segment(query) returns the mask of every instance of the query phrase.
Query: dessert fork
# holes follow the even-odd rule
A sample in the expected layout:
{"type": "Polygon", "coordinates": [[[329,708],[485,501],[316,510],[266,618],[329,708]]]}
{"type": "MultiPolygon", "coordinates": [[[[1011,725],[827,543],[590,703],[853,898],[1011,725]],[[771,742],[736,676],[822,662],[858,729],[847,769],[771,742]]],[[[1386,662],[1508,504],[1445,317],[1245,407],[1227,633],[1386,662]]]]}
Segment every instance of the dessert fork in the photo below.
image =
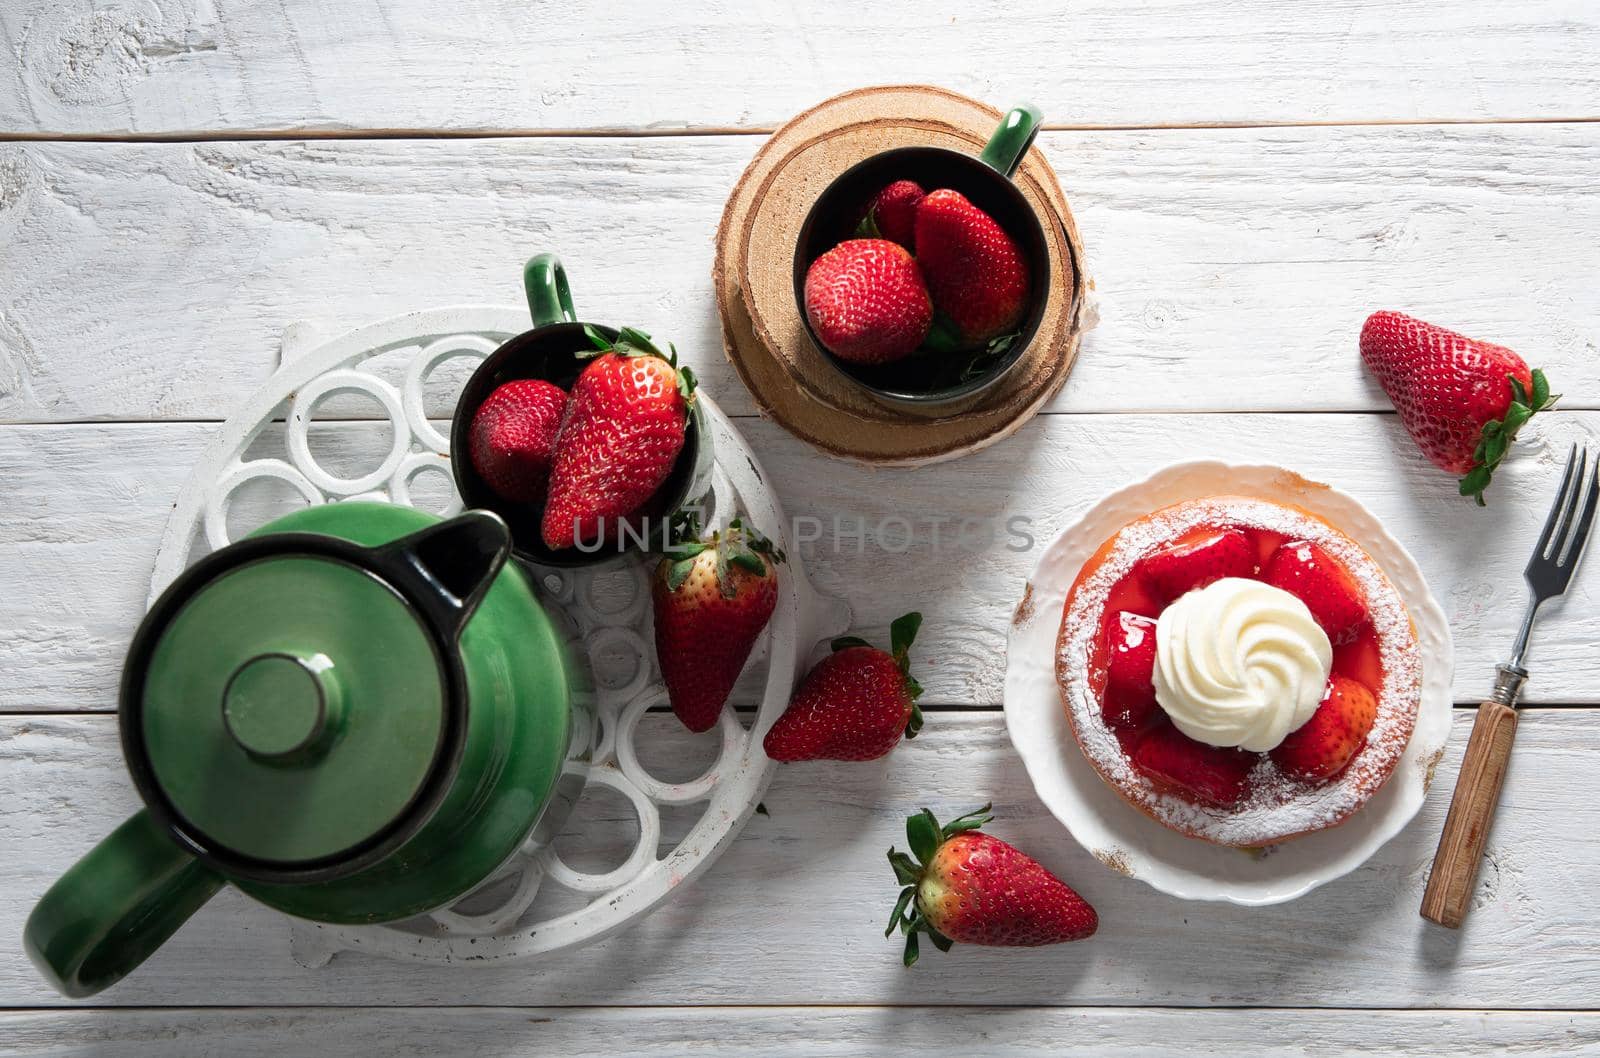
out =
{"type": "Polygon", "coordinates": [[[1541,604],[1565,591],[1582,556],[1594,520],[1600,492],[1600,458],[1591,466],[1589,452],[1574,445],[1568,460],[1563,482],[1525,571],[1531,597],[1509,661],[1500,665],[1491,698],[1479,707],[1421,906],[1421,916],[1450,928],[1460,927],[1470,904],[1488,832],[1499,799],[1517,725],[1515,705],[1528,673],[1523,663],[1535,617],[1541,604]]]}

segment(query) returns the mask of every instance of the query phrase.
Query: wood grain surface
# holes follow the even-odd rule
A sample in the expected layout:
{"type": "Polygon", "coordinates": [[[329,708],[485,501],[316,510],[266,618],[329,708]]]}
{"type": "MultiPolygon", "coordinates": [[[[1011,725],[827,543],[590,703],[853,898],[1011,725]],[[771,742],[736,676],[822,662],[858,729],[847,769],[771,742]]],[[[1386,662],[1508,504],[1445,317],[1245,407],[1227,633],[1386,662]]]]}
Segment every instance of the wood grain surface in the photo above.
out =
{"type": "MultiPolygon", "coordinates": [[[[1594,571],[1541,619],[1515,755],[1462,929],[1434,927],[1416,912],[1473,715],[1515,630],[1526,557],[1570,442],[1600,436],[1600,194],[1600,8],[1587,0],[1294,3],[1290,0],[1058,0],[1009,9],[944,1],[554,5],[524,0],[74,0],[11,0],[0,7],[0,938],[0,1054],[472,1054],[1017,1053],[1600,1053],[1600,921],[1590,894],[1600,871],[1594,777],[1600,722],[1594,571]],[[275,368],[286,324],[329,335],[419,306],[518,302],[520,262],[540,249],[565,256],[583,315],[670,335],[765,463],[788,509],[821,534],[800,549],[819,588],[846,597],[869,638],[911,607],[928,614],[916,657],[931,713],[926,735],[879,763],[784,768],[759,815],[706,877],[628,934],[540,965],[440,970],[343,955],[317,971],[293,963],[282,918],[227,892],[121,987],[72,1008],[45,988],[14,942],[45,885],[136,805],[114,738],[114,683],[171,503],[214,430],[275,368]],[[1420,817],[1362,868],[1292,904],[1259,910],[1175,901],[1119,877],[1082,852],[1035,800],[998,714],[1007,622],[1040,547],[1102,494],[1182,457],[1280,463],[1356,494],[1414,554],[1451,622],[1457,648],[1455,736],[1420,817]],[[711,281],[714,232],[727,194],[770,128],[838,91],[888,81],[932,81],[997,105],[1034,101],[1052,129],[1039,139],[1080,225],[1101,318],[1060,395],[1020,434],[974,457],[916,471],[875,471],[825,460],[763,419],[723,357],[711,281]],[[894,888],[882,856],[910,809],[960,810],[992,797],[1007,836],[1083,890],[1105,923],[1093,941],[1023,954],[961,948],[904,972],[880,931],[894,888]],[[1534,422],[1478,512],[1420,457],[1355,356],[1359,323],[1376,308],[1396,308],[1517,349],[1551,374],[1565,410],[1534,422]],[[1025,517],[1033,548],[952,549],[950,525],[995,514],[1025,517]]],[[[369,407],[335,400],[314,430],[337,465],[358,466],[387,445],[369,407]]],[[[598,798],[562,851],[602,867],[633,825],[624,804],[598,798]]],[[[707,752],[664,716],[646,764],[670,776],[707,752]]],[[[460,363],[428,386],[433,414],[448,415],[460,363]]],[[[241,495],[241,520],[282,501],[241,495]]]]}
{"type": "MultiPolygon", "coordinates": [[[[713,238],[724,200],[760,139],[711,137],[126,145],[0,144],[0,239],[13,266],[0,269],[0,420],[225,419],[274,369],[282,326],[300,319],[333,334],[423,305],[519,303],[521,262],[534,251],[557,250],[567,260],[580,313],[669,335],[729,413],[756,410],[723,355],[711,282],[713,238]]],[[[1592,176],[1600,165],[1600,126],[1580,124],[1050,133],[1039,138],[1077,217],[1101,314],[1053,411],[1378,411],[1389,404],[1360,366],[1355,343],[1363,318],[1376,308],[1397,308],[1518,349],[1547,371],[1568,408],[1600,408],[1600,288],[1592,280],[1600,207],[1592,176]]]]}
{"type": "Polygon", "coordinates": [[[1374,1039],[1393,1052],[1435,1052],[1443,1047],[1458,1056],[1553,1052],[1576,1056],[1600,1054],[1600,1015],[1592,1013],[1536,1013],[1501,1011],[1397,1011],[1384,1014],[1377,1033],[1370,1012],[1338,1010],[1283,1010],[1264,1017],[1243,1010],[1216,1010],[1198,1018],[1193,1011],[1110,1008],[966,1007],[906,1006],[874,1009],[810,1006],[799,1008],[582,1009],[540,1007],[407,1010],[225,1009],[0,1013],[0,1056],[112,1052],[122,1058],[169,1058],[175,1045],[242,1058],[313,1052],[326,1058],[367,1058],[374,1039],[393,1039],[385,1053],[396,1058],[429,1058],[454,1052],[496,1058],[535,1053],[587,1058],[616,1054],[618,1039],[651,1056],[781,1054],[828,1058],[860,1055],[864,1048],[906,1047],[927,1058],[967,1058],[980,1048],[1004,1049],[1006,1054],[1055,1056],[1072,1047],[1092,1047],[1095,1055],[1173,1058],[1205,1053],[1237,1053],[1242,1038],[1263,1051],[1340,1058],[1370,1055],[1374,1039]]]}
{"type": "Polygon", "coordinates": [[[463,0],[443,14],[428,0],[299,0],[241,5],[204,0],[125,0],[113,6],[26,0],[0,6],[0,40],[18,62],[0,67],[0,127],[59,134],[179,135],[260,130],[493,130],[770,128],[804,107],[842,90],[884,81],[936,83],[1001,104],[1029,97],[1057,123],[1130,125],[1232,122],[1546,118],[1600,113],[1600,12],[1584,0],[1543,0],[1487,6],[1468,0],[1420,3],[1359,0],[1327,5],[1265,0],[1214,4],[1198,0],[1058,0],[1005,10],[944,0],[886,0],[873,4],[716,0],[684,6],[635,2],[566,6],[508,0],[463,0]]]}
{"type": "MultiPolygon", "coordinates": [[[[289,929],[280,915],[226,890],[134,975],[94,1000],[95,1005],[549,1005],[562,1006],[1020,1004],[1062,1006],[1592,1009],[1600,930],[1587,895],[1600,865],[1600,843],[1570,839],[1600,827],[1600,803],[1585,794],[1600,745],[1600,716],[1593,710],[1527,712],[1473,910],[1462,931],[1446,931],[1420,918],[1417,908],[1472,712],[1458,709],[1454,737],[1436,776],[1441,785],[1414,822],[1357,871],[1289,904],[1256,908],[1179,901],[1119,876],[1083,851],[1037,801],[996,712],[931,712],[923,734],[881,761],[856,765],[820,763],[783,767],[765,797],[766,806],[704,878],[624,935],[543,962],[490,966],[425,966],[345,953],[321,969],[301,969],[289,956],[289,929]],[[1101,930],[1088,941],[1029,951],[959,947],[947,955],[929,951],[910,973],[883,931],[897,888],[883,853],[904,841],[904,816],[925,805],[946,819],[992,798],[997,819],[989,831],[1027,849],[1081,892],[1100,912],[1101,930]]],[[[0,861],[0,936],[16,937],[37,893],[137,804],[117,748],[112,716],[0,717],[0,826],[9,851],[0,861]]],[[[601,868],[631,847],[632,809],[604,796],[557,845],[566,859],[601,868]]],[[[648,717],[645,766],[663,775],[684,774],[710,750],[667,715],[648,717]]],[[[0,947],[0,1007],[63,1006],[13,946],[0,947]]]]}
{"type": "MultiPolygon", "coordinates": [[[[1007,625],[1042,549],[1099,498],[1180,458],[1278,463],[1358,496],[1414,555],[1451,624],[1457,653],[1455,699],[1476,706],[1514,634],[1525,591],[1519,574],[1572,441],[1600,437],[1600,412],[1543,414],[1527,428],[1520,452],[1497,473],[1486,510],[1456,496],[1454,481],[1422,460],[1391,415],[1246,415],[1227,420],[1217,415],[1060,415],[1039,417],[1003,445],[946,465],[914,470],[880,470],[827,462],[773,424],[754,418],[739,422],[786,505],[807,571],[818,589],[851,601],[859,633],[885,642],[890,621],[917,608],[927,617],[915,652],[928,703],[994,708],[1001,702],[1007,625]]],[[[172,502],[215,428],[203,423],[0,426],[0,463],[9,473],[0,514],[0,626],[17,630],[0,641],[0,713],[112,709],[123,654],[147,597],[151,567],[172,502]]],[[[1600,578],[1580,577],[1540,620],[1525,701],[1559,704],[1600,703],[1600,656],[1594,651],[1591,615],[1600,601],[1600,578]]],[[[337,473],[375,465],[389,446],[389,430],[375,423],[332,423],[315,430],[314,448],[337,473]]],[[[242,493],[236,525],[252,526],[291,508],[290,492],[242,493]]]]}

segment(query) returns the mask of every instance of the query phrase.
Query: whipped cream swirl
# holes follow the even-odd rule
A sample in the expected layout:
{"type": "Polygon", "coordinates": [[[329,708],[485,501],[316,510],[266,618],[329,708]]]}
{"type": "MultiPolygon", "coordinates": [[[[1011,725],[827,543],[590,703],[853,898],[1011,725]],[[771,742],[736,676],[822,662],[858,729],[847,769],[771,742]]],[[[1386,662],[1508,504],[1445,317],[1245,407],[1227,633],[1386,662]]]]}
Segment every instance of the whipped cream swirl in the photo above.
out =
{"type": "Polygon", "coordinates": [[[1329,638],[1300,599],[1280,588],[1244,578],[1225,578],[1179,597],[1157,618],[1157,659],[1154,676],[1157,701],[1181,732],[1208,745],[1266,752],[1312,717],[1324,693],[1333,660],[1329,638]]]}

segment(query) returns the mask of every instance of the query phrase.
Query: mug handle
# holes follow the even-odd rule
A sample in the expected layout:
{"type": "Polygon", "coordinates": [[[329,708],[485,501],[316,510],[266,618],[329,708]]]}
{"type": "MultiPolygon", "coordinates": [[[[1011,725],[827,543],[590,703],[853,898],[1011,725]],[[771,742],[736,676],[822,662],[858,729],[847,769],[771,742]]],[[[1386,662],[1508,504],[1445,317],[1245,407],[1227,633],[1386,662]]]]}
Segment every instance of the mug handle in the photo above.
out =
{"type": "Polygon", "coordinates": [[[1037,135],[1042,124],[1042,111],[1030,104],[1020,104],[1009,111],[1002,119],[978,158],[1008,179],[1012,177],[1037,135]]]}
{"type": "Polygon", "coordinates": [[[559,323],[572,323],[577,321],[566,273],[558,255],[544,252],[529,259],[523,269],[524,286],[533,326],[537,328],[559,323]]]}
{"type": "Polygon", "coordinates": [[[146,810],[138,812],[87,853],[48,890],[33,910],[24,929],[24,947],[31,961],[57,990],[71,998],[89,997],[114,984],[142,963],[226,883],[224,879],[178,846],[146,810]]]}

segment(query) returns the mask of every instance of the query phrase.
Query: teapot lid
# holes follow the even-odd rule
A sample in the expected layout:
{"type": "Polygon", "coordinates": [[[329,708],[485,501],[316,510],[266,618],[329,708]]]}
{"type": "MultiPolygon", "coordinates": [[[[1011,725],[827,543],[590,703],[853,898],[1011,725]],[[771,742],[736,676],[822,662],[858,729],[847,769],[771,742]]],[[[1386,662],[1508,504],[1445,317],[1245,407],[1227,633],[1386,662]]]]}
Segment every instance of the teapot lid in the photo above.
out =
{"type": "Polygon", "coordinates": [[[465,677],[457,652],[458,633],[505,559],[510,540],[498,518],[477,512],[374,549],[322,534],[287,532],[246,539],[192,565],[159,600],[137,633],[123,677],[122,730],[128,764],[150,808],[184,845],[226,873],[266,881],[315,881],[352,873],[391,851],[424,823],[443,798],[461,757],[466,707],[465,677]],[[445,558],[444,568],[430,567],[429,558],[445,558]]]}

